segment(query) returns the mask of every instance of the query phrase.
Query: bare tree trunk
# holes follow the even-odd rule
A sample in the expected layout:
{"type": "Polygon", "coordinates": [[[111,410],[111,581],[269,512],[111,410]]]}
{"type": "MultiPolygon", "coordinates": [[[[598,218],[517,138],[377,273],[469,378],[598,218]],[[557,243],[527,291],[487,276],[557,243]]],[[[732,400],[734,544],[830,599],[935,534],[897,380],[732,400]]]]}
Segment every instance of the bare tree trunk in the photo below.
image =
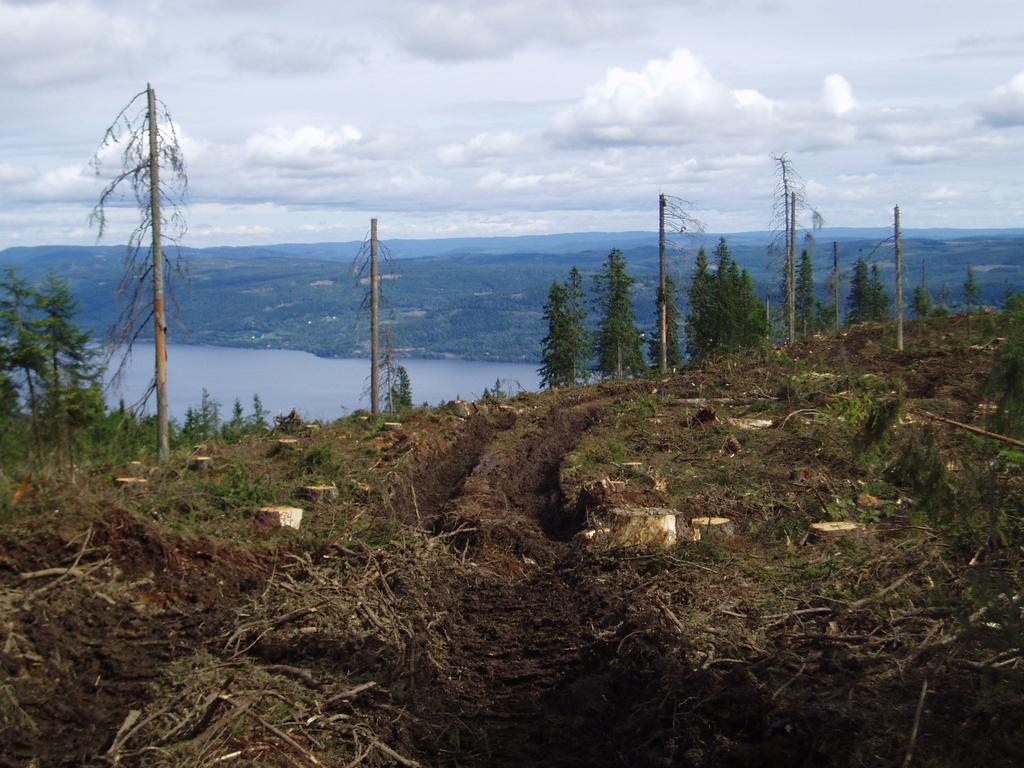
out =
{"type": "Polygon", "coordinates": [[[903,329],[903,271],[901,230],[899,205],[894,207],[894,230],[895,252],[896,286],[896,293],[895,302],[897,349],[902,352],[904,348],[903,329]]]}
{"type": "Polygon", "coordinates": [[[663,373],[667,372],[667,359],[668,329],[666,283],[667,271],[665,223],[666,198],[664,194],[659,194],[659,262],[660,266],[659,289],[660,350],[659,355],[659,371],[663,373]]]}
{"type": "Polygon", "coordinates": [[[796,337],[795,290],[796,269],[795,262],[796,219],[797,193],[791,192],[789,197],[790,203],[788,207],[789,216],[788,231],[787,278],[787,303],[788,325],[788,339],[790,343],[794,342],[796,337]]]}
{"type": "Polygon", "coordinates": [[[371,294],[371,382],[370,386],[371,394],[371,413],[377,416],[380,412],[379,369],[379,273],[378,257],[377,219],[371,218],[370,253],[371,268],[370,272],[371,294]]]}
{"type": "Polygon", "coordinates": [[[841,332],[840,290],[839,245],[837,241],[833,241],[833,286],[834,308],[834,328],[837,335],[841,332]]]}
{"type": "Polygon", "coordinates": [[[150,208],[153,266],[155,361],[155,384],[157,403],[158,443],[158,463],[165,463],[169,456],[169,412],[167,382],[167,330],[164,295],[164,261],[162,249],[159,168],[158,133],[159,129],[156,113],[156,99],[154,89],[147,83],[150,175],[150,208]]]}

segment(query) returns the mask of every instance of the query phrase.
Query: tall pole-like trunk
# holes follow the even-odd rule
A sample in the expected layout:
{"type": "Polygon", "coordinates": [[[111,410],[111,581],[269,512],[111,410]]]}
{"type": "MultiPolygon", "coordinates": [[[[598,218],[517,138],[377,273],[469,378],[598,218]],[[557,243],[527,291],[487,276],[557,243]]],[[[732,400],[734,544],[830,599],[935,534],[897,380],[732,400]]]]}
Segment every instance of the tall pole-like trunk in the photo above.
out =
{"type": "Polygon", "coordinates": [[[771,291],[769,288],[766,292],[765,301],[766,323],[766,335],[770,340],[772,336],[771,304],[771,291]]]}
{"type": "Polygon", "coordinates": [[[371,320],[371,413],[376,416],[380,411],[379,374],[379,279],[377,227],[377,218],[371,218],[370,248],[371,320]]]}
{"type": "Polygon", "coordinates": [[[903,329],[903,271],[901,230],[899,205],[894,207],[894,230],[895,250],[896,288],[895,302],[897,349],[902,352],[904,348],[903,329]]]}
{"type": "Polygon", "coordinates": [[[787,303],[788,325],[788,337],[790,344],[796,340],[795,286],[796,272],[795,257],[796,219],[797,193],[792,191],[789,195],[790,203],[788,207],[789,218],[788,227],[788,244],[789,250],[787,256],[787,303]]]}
{"type": "Polygon", "coordinates": [[[840,292],[839,243],[834,240],[833,245],[833,287],[834,309],[834,327],[836,334],[840,333],[841,325],[840,292]]]}
{"type": "Polygon", "coordinates": [[[167,328],[164,295],[164,259],[162,249],[159,168],[158,124],[154,89],[147,83],[150,175],[150,207],[153,267],[155,360],[155,385],[157,401],[158,445],[158,463],[165,463],[169,456],[169,410],[167,384],[167,328]]]}
{"type": "Polygon", "coordinates": [[[667,371],[668,321],[667,312],[667,297],[666,293],[667,273],[666,243],[665,226],[666,198],[665,194],[659,194],[659,262],[660,266],[659,289],[660,348],[659,357],[659,371],[663,373],[667,371]]]}

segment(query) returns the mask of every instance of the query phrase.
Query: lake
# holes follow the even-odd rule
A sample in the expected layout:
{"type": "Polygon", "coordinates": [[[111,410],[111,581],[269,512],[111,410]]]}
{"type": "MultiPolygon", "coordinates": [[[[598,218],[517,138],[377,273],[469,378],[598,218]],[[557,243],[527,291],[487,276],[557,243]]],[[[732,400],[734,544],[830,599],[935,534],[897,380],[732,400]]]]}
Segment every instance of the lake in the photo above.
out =
{"type": "MultiPolygon", "coordinates": [[[[271,414],[286,413],[295,407],[306,420],[333,420],[360,408],[369,409],[369,359],[323,359],[308,353],[288,350],[250,349],[188,345],[170,345],[168,352],[168,387],[171,418],[182,421],[187,407],[199,405],[204,387],[220,405],[222,418],[229,418],[235,397],[240,399],[246,414],[251,413],[253,393],[258,393],[264,406],[271,414]]],[[[514,392],[539,390],[538,364],[422,359],[400,359],[410,377],[414,403],[435,405],[456,398],[477,399],[500,378],[504,389],[514,392]]],[[[130,405],[142,396],[153,374],[154,344],[138,343],[119,388],[108,390],[107,401],[114,406],[121,397],[130,405]]],[[[155,396],[150,398],[147,411],[155,413],[155,396]]]]}

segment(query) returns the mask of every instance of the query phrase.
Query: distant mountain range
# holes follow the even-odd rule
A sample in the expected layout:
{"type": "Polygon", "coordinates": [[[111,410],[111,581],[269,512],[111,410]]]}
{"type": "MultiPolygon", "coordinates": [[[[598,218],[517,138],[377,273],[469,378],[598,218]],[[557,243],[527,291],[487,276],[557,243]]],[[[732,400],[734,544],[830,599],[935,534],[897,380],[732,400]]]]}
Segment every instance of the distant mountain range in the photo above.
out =
{"type": "MultiPolygon", "coordinates": [[[[545,331],[542,310],[551,281],[564,279],[572,264],[591,275],[599,271],[610,248],[622,248],[636,283],[633,302],[642,327],[653,327],[658,256],[656,232],[615,232],[476,238],[383,241],[390,256],[390,278],[382,286],[395,344],[407,354],[509,360],[537,360],[545,331]]],[[[182,248],[190,267],[191,287],[176,291],[182,326],[171,334],[178,342],[300,349],[327,356],[366,355],[369,324],[359,309],[367,289],[351,272],[362,242],[182,248]]],[[[1024,229],[928,229],[904,231],[908,297],[926,265],[928,285],[934,296],[956,305],[968,264],[976,268],[984,301],[998,306],[1009,291],[1024,290],[1024,229]]],[[[81,307],[81,323],[101,335],[117,315],[114,291],[121,269],[124,246],[36,246],[0,250],[0,265],[10,265],[33,281],[54,270],[68,281],[81,307]]],[[[736,259],[749,270],[762,291],[779,284],[779,257],[767,248],[778,236],[770,231],[676,237],[669,262],[681,286],[686,284],[695,251],[702,243],[710,251],[724,235],[736,259]]],[[[890,229],[826,228],[815,233],[815,270],[823,295],[832,263],[832,241],[839,242],[841,269],[846,273],[861,253],[892,275],[892,247],[878,245],[892,234],[890,229]]]]}

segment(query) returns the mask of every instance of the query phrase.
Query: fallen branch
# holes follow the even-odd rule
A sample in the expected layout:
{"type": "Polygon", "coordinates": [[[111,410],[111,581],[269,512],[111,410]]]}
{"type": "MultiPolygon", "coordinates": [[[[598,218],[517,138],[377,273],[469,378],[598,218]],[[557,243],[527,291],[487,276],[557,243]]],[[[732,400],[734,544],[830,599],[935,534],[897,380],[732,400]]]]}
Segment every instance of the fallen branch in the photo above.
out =
{"type": "Polygon", "coordinates": [[[977,435],[996,440],[1017,447],[1024,448],[1024,441],[989,431],[920,409],[915,409],[915,412],[930,419],[951,425],[977,435]]]}
{"type": "Polygon", "coordinates": [[[324,702],[324,707],[340,701],[352,698],[361,693],[377,686],[376,681],[371,681],[356,686],[340,693],[332,696],[324,702]]]}
{"type": "Polygon", "coordinates": [[[263,670],[272,674],[278,674],[296,679],[308,687],[314,689],[320,689],[321,683],[315,679],[311,673],[303,669],[288,665],[278,664],[263,666],[263,670]]]}
{"type": "Polygon", "coordinates": [[[928,681],[926,677],[922,685],[916,709],[912,728],[907,749],[904,760],[902,764],[902,768],[908,768],[912,761],[922,715],[924,707],[925,699],[928,689],[928,681]]]}

